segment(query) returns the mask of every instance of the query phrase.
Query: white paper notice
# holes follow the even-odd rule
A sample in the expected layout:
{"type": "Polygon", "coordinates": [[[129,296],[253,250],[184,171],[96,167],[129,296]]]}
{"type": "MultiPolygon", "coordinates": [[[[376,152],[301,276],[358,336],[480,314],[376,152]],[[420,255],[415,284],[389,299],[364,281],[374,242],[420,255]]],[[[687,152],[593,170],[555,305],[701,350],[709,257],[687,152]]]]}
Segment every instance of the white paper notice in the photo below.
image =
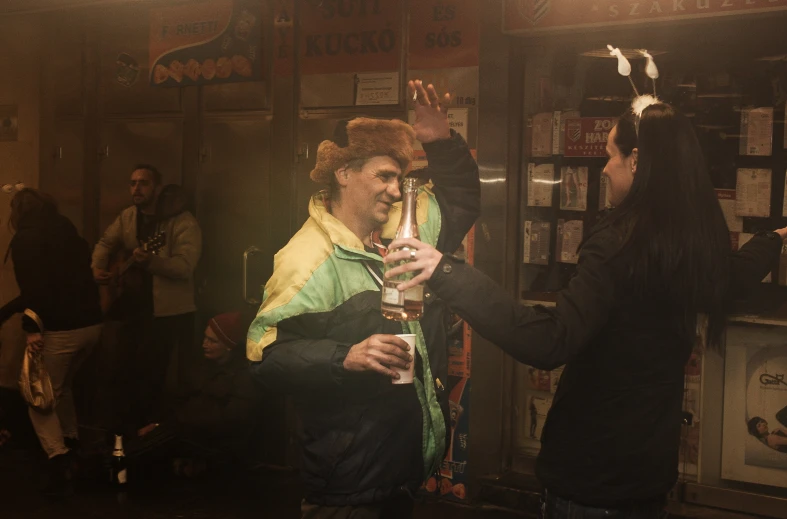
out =
{"type": "Polygon", "coordinates": [[[564,210],[587,211],[587,205],[588,167],[561,167],[560,194],[560,209],[564,210]]]}
{"type": "MultiPolygon", "coordinates": [[[[469,109],[465,108],[449,108],[447,112],[449,123],[449,127],[459,134],[468,142],[468,117],[469,109]]],[[[409,110],[408,115],[408,123],[411,125],[415,124],[415,110],[409,110]]],[[[414,151],[423,150],[423,148],[420,142],[416,140],[413,146],[414,151]]]]}
{"type": "Polygon", "coordinates": [[[758,156],[768,156],[772,155],[772,144],[774,111],[772,107],[744,109],[741,112],[741,133],[739,154],[743,155],[758,156]]]}
{"type": "Polygon", "coordinates": [[[751,217],[770,217],[771,188],[771,169],[752,169],[742,168],[737,170],[736,201],[736,213],[738,216],[751,217]]]}
{"type": "Polygon", "coordinates": [[[553,112],[535,114],[532,118],[532,128],[531,155],[534,157],[547,157],[551,156],[552,150],[552,140],[553,130],[552,126],[553,116],[553,112]]]}
{"type": "Polygon", "coordinates": [[[743,232],[743,218],[736,214],[736,191],[731,189],[716,189],[716,193],[726,221],[728,228],[730,232],[743,232]]]}
{"type": "Polygon", "coordinates": [[[611,185],[607,176],[601,173],[600,180],[599,205],[598,211],[603,211],[612,208],[611,199],[611,185]]]}
{"type": "Polygon", "coordinates": [[[387,72],[385,73],[370,73],[356,74],[356,99],[355,103],[357,106],[372,105],[395,105],[399,103],[399,76],[398,72],[387,72]]]}
{"type": "Polygon", "coordinates": [[[536,166],[534,163],[528,163],[528,182],[527,186],[528,192],[528,206],[535,207],[552,207],[553,187],[555,183],[554,176],[554,164],[544,164],[536,166]]]}
{"type": "Polygon", "coordinates": [[[529,264],[549,265],[551,222],[540,222],[526,221],[524,228],[524,247],[523,262],[529,264]]]}
{"type": "Polygon", "coordinates": [[[583,237],[583,222],[580,220],[571,220],[567,221],[560,219],[558,223],[557,239],[558,261],[564,263],[569,263],[576,264],[578,261],[578,249],[583,237]]]}

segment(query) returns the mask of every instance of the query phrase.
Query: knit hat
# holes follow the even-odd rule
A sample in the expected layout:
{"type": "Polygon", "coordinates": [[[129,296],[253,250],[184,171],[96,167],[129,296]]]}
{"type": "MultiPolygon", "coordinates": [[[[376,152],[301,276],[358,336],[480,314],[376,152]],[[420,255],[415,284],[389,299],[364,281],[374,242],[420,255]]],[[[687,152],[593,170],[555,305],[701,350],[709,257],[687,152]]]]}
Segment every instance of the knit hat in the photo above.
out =
{"type": "Polygon", "coordinates": [[[243,326],[241,313],[237,312],[231,312],[218,315],[210,319],[208,323],[209,327],[213,330],[219,339],[228,346],[233,347],[244,342],[247,329],[243,326]]]}
{"type": "Polygon", "coordinates": [[[403,170],[408,169],[413,157],[413,143],[415,139],[415,133],[412,127],[405,122],[397,119],[387,120],[358,117],[353,119],[340,121],[337,125],[332,139],[323,141],[318,147],[316,164],[309,177],[317,183],[329,185],[336,170],[355,159],[368,159],[378,156],[389,156],[398,163],[403,170]]]}

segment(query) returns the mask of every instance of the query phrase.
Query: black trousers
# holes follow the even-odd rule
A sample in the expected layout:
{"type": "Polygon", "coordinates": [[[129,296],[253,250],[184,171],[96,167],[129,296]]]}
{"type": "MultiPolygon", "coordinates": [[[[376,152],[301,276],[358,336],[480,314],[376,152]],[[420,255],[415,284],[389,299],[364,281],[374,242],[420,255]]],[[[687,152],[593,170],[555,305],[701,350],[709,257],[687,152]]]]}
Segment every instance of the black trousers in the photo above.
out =
{"type": "Polygon", "coordinates": [[[175,316],[161,317],[137,316],[124,322],[119,332],[118,343],[118,350],[113,408],[116,410],[113,422],[114,433],[126,434],[150,423],[156,404],[161,402],[170,360],[175,348],[178,352],[179,383],[193,363],[195,347],[194,342],[194,312],[175,316]]]}

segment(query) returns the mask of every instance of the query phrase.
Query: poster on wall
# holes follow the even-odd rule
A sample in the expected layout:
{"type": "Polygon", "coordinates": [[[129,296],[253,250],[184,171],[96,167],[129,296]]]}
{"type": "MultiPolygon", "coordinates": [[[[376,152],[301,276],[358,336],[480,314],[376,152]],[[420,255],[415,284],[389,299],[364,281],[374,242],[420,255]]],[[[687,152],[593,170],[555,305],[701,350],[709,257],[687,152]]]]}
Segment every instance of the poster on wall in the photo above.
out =
{"type": "Polygon", "coordinates": [[[774,110],[771,106],[761,108],[750,108],[741,110],[741,133],[739,154],[751,156],[768,156],[772,155],[774,110]]]}
{"type": "Polygon", "coordinates": [[[527,176],[528,206],[533,207],[552,207],[553,187],[555,183],[554,176],[554,164],[545,164],[537,165],[533,163],[529,163],[527,176]]]}
{"type": "Polygon", "coordinates": [[[697,335],[693,351],[684,369],[684,390],[683,407],[684,419],[681,434],[681,443],[679,453],[679,471],[685,478],[695,480],[698,474],[701,424],[701,379],[703,364],[704,338],[704,329],[702,333],[697,335]]]}
{"type": "Polygon", "coordinates": [[[784,343],[783,330],[774,328],[744,329],[736,327],[729,330],[726,349],[722,459],[722,478],[782,487],[787,488],[787,347],[784,343]]]}
{"type": "Polygon", "coordinates": [[[468,413],[470,401],[470,378],[459,378],[449,393],[450,425],[450,440],[445,458],[436,474],[429,478],[423,486],[428,493],[436,494],[444,498],[461,501],[467,500],[467,462],[468,456],[469,422],[468,413]]]}
{"type": "Polygon", "coordinates": [[[565,145],[564,156],[569,157],[606,157],[606,146],[610,132],[616,123],[617,118],[580,117],[582,118],[565,118],[565,145]]]}
{"type": "MultiPolygon", "coordinates": [[[[454,316],[454,324],[449,332],[448,363],[449,367],[448,371],[449,379],[446,385],[448,392],[450,423],[446,424],[449,434],[446,456],[437,472],[426,481],[420,491],[452,500],[463,501],[467,499],[467,475],[468,445],[470,432],[469,421],[471,374],[472,331],[466,323],[460,320],[458,316],[454,316]]],[[[455,254],[471,265],[474,261],[475,228],[472,228],[455,254]]]]}
{"type": "Polygon", "coordinates": [[[560,367],[550,371],[544,370],[540,370],[528,365],[527,370],[528,375],[526,383],[526,387],[531,390],[551,393],[551,394],[555,395],[564,368],[560,367]]]}
{"type": "Polygon", "coordinates": [[[172,87],[259,80],[262,76],[262,9],[259,2],[251,0],[216,0],[154,9],[150,11],[149,59],[150,81],[151,86],[172,87]]]}
{"type": "Polygon", "coordinates": [[[548,412],[551,407],[553,399],[552,397],[546,397],[532,395],[527,399],[528,407],[525,417],[526,432],[529,438],[533,440],[540,440],[543,428],[548,412]]]}
{"type": "Polygon", "coordinates": [[[771,169],[762,169],[740,168],[737,172],[736,197],[736,215],[746,217],[770,217],[771,190],[771,169]]]}
{"type": "Polygon", "coordinates": [[[560,210],[586,211],[587,207],[588,168],[584,167],[561,167],[560,192],[560,210]]]}
{"type": "Polygon", "coordinates": [[[526,221],[524,227],[524,237],[523,242],[524,246],[523,255],[523,262],[527,264],[548,265],[549,263],[550,250],[551,222],[526,221]]]}
{"type": "MultiPolygon", "coordinates": [[[[455,315],[454,324],[462,322],[461,331],[454,331],[449,338],[448,355],[448,373],[450,377],[469,378],[471,369],[471,356],[472,330],[466,322],[461,321],[459,317],[455,315]]],[[[475,228],[473,226],[454,255],[460,259],[471,265],[473,264],[475,236],[475,228]]]]}

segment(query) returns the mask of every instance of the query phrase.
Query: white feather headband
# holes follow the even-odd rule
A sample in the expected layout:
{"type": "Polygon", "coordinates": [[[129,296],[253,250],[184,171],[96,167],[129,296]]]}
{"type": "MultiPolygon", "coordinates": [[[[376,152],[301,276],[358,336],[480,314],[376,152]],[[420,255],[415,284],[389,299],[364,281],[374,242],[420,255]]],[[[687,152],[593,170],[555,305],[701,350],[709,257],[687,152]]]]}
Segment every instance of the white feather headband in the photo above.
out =
{"type": "Polygon", "coordinates": [[[623,54],[621,50],[611,45],[607,45],[611,56],[617,57],[618,63],[618,73],[623,76],[628,78],[634,91],[636,97],[632,100],[631,109],[635,116],[635,129],[638,136],[639,125],[643,111],[650,106],[661,102],[656,96],[656,80],[659,76],[659,72],[652,55],[645,49],[638,50],[637,52],[647,59],[645,71],[647,75],[653,81],[653,95],[646,94],[640,95],[631,77],[632,68],[628,60],[623,54]]]}
{"type": "Polygon", "coordinates": [[[640,123],[642,115],[645,109],[661,102],[656,96],[647,94],[635,97],[631,105],[631,109],[635,116],[635,131],[638,137],[640,123]]]}

